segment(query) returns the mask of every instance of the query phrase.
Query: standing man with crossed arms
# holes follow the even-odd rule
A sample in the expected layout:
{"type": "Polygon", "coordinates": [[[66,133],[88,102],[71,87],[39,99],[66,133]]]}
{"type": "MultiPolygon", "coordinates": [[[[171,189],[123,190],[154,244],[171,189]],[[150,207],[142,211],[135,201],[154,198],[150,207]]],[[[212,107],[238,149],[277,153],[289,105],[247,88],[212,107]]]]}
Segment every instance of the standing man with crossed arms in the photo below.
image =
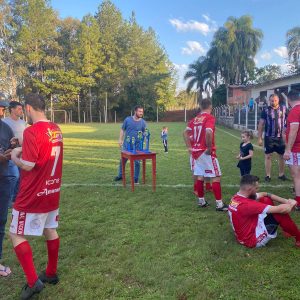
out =
{"type": "Polygon", "coordinates": [[[28,117],[28,123],[33,125],[25,129],[22,148],[20,147],[13,150],[11,155],[12,159],[21,170],[21,174],[20,189],[15,202],[12,212],[12,220],[10,228],[10,234],[15,252],[25,274],[27,279],[27,283],[23,288],[21,292],[21,299],[25,300],[30,298],[35,294],[40,292],[44,287],[44,283],[56,284],[59,280],[57,274],[57,269],[59,246],[60,242],[56,229],[58,226],[58,215],[62,170],[63,145],[62,134],[60,128],[56,124],[49,121],[45,115],[45,101],[39,94],[30,94],[25,97],[25,110],[28,117]],[[33,254],[30,245],[25,237],[26,235],[33,236],[39,236],[44,235],[46,240],[48,255],[48,261],[46,269],[38,277],[33,260],[33,254]]]}
{"type": "Polygon", "coordinates": [[[299,91],[291,90],[288,94],[288,101],[290,106],[292,107],[290,111],[287,119],[286,142],[286,148],[283,156],[286,161],[286,163],[289,167],[291,175],[293,179],[295,194],[295,199],[297,202],[296,210],[300,210],[300,126],[299,128],[300,120],[300,95],[299,91]]]}
{"type": "Polygon", "coordinates": [[[189,151],[195,160],[194,175],[197,176],[197,181],[196,185],[198,198],[198,206],[202,208],[207,207],[208,203],[204,198],[204,177],[212,178],[212,188],[216,201],[216,211],[228,211],[228,206],[222,202],[222,194],[220,182],[221,176],[221,172],[217,157],[216,157],[215,134],[215,118],[211,114],[212,108],[212,104],[209,99],[205,99],[200,103],[201,113],[189,122],[187,127],[184,132],[184,140],[189,151]],[[192,139],[189,137],[193,135],[192,139]]]}

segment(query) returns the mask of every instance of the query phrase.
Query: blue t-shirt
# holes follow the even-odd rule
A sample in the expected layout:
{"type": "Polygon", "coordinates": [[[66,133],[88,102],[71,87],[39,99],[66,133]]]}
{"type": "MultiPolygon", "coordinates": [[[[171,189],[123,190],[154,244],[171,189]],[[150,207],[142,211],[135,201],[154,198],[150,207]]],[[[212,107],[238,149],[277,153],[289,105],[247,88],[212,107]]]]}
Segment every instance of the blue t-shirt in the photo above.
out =
{"type": "Polygon", "coordinates": [[[122,128],[124,131],[124,140],[126,141],[127,136],[129,136],[131,140],[133,136],[134,137],[136,142],[137,142],[138,133],[139,131],[144,132],[147,126],[147,125],[144,119],[140,119],[139,121],[135,121],[133,117],[131,116],[125,119],[123,123],[122,128]]]}

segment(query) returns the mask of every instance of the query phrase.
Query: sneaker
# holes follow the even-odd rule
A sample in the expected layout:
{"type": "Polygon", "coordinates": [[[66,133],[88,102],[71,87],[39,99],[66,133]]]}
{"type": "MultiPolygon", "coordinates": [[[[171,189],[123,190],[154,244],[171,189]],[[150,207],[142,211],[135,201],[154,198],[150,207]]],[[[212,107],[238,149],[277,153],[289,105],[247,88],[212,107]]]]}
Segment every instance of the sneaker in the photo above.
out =
{"type": "Polygon", "coordinates": [[[134,184],[136,185],[140,184],[139,183],[138,179],[134,179],[134,184]]]}
{"type": "Polygon", "coordinates": [[[56,275],[49,277],[51,276],[47,276],[45,271],[44,271],[40,273],[38,277],[39,277],[40,281],[44,282],[42,283],[47,283],[55,285],[56,284],[59,282],[59,277],[55,274],[56,275]]]}
{"type": "Polygon", "coordinates": [[[228,211],[228,205],[224,204],[222,204],[224,205],[220,207],[216,207],[216,211],[228,211]]]}
{"type": "Polygon", "coordinates": [[[198,207],[203,208],[210,206],[209,205],[209,204],[206,200],[205,203],[201,204],[202,203],[198,203],[198,207]]]}
{"type": "Polygon", "coordinates": [[[122,180],[122,177],[118,176],[117,175],[114,179],[114,181],[118,181],[122,180]]]}
{"type": "Polygon", "coordinates": [[[278,180],[279,179],[283,181],[285,181],[289,179],[284,175],[281,176],[278,176],[278,180]]]}
{"type": "Polygon", "coordinates": [[[272,179],[268,176],[266,176],[265,179],[266,182],[270,182],[271,180],[272,179]]]}
{"type": "Polygon", "coordinates": [[[41,292],[45,286],[41,280],[39,278],[35,283],[33,287],[30,288],[27,283],[26,283],[22,289],[21,294],[21,300],[25,300],[29,299],[35,294],[37,294],[41,292]]]}

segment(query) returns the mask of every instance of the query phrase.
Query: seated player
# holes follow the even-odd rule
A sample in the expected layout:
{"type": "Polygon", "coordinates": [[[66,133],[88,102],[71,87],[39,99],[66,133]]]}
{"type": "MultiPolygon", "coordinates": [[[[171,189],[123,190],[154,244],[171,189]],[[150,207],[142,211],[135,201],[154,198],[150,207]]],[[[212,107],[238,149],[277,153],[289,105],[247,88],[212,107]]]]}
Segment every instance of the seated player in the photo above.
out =
{"type": "Polygon", "coordinates": [[[233,196],[229,205],[228,212],[230,219],[237,241],[244,246],[251,248],[265,246],[269,241],[271,239],[276,237],[278,225],[281,227],[286,237],[294,237],[296,241],[295,246],[300,248],[300,231],[289,215],[289,212],[296,206],[297,202],[291,199],[285,199],[269,193],[263,192],[258,193],[259,186],[258,183],[259,179],[257,176],[249,175],[244,175],[241,179],[239,192],[233,196]],[[279,205],[275,206],[273,201],[280,203],[279,205]]]}

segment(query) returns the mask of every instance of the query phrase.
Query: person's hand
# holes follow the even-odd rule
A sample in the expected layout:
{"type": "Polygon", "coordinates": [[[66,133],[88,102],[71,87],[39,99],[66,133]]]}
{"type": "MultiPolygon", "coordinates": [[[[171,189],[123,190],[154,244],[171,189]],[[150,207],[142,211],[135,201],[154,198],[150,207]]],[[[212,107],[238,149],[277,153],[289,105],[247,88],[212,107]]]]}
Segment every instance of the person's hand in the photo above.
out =
{"type": "Polygon", "coordinates": [[[119,140],[118,142],[120,149],[123,145],[123,140],[119,140]]]}
{"type": "Polygon", "coordinates": [[[191,155],[192,153],[193,152],[191,147],[190,148],[189,146],[188,151],[191,155]]]}
{"type": "Polygon", "coordinates": [[[283,159],[285,160],[289,160],[290,158],[291,151],[286,150],[283,155],[283,159]]]}
{"type": "Polygon", "coordinates": [[[19,144],[19,142],[18,138],[14,137],[10,140],[10,141],[12,148],[17,147],[19,144]]]}
{"type": "Polygon", "coordinates": [[[264,145],[263,144],[262,138],[258,138],[258,145],[260,146],[264,145]]]}
{"type": "Polygon", "coordinates": [[[22,153],[22,147],[16,147],[18,148],[14,148],[11,152],[11,155],[12,159],[14,157],[20,158],[20,157],[22,153]]]}
{"type": "Polygon", "coordinates": [[[10,160],[11,159],[11,155],[12,149],[7,149],[9,150],[6,150],[3,154],[7,160],[10,160]]]}
{"type": "Polygon", "coordinates": [[[211,155],[212,151],[212,149],[211,148],[207,148],[207,149],[204,153],[207,155],[211,155]]]}
{"type": "Polygon", "coordinates": [[[296,203],[298,202],[293,199],[288,199],[288,204],[290,204],[292,208],[296,207],[298,203],[296,203]]]}
{"type": "Polygon", "coordinates": [[[236,158],[238,160],[240,160],[241,156],[239,155],[237,155],[236,158]]]}
{"type": "Polygon", "coordinates": [[[283,214],[290,213],[293,207],[294,206],[290,206],[292,205],[288,203],[286,204],[281,204],[282,208],[284,208],[284,211],[282,212],[283,214]]]}

